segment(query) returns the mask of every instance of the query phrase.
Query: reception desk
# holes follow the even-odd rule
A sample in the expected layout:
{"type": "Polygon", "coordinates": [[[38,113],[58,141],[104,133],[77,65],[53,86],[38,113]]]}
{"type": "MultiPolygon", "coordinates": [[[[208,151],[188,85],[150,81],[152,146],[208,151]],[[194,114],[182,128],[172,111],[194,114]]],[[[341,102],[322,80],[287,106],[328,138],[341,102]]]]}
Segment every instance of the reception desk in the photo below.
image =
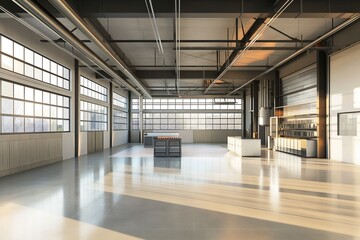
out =
{"type": "Polygon", "coordinates": [[[239,136],[235,136],[231,137],[228,137],[228,150],[233,152],[241,156],[261,156],[261,140],[259,139],[246,139],[239,136]]]}

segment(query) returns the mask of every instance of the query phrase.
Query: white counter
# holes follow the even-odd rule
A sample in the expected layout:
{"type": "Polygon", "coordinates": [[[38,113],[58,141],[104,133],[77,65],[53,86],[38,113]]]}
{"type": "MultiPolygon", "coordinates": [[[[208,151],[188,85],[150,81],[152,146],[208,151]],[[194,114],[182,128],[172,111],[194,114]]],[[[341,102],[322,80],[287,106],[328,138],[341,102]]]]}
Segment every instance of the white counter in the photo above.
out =
{"type": "Polygon", "coordinates": [[[228,150],[233,152],[241,156],[261,156],[261,140],[259,139],[244,139],[239,136],[235,136],[231,137],[228,137],[228,150]]]}

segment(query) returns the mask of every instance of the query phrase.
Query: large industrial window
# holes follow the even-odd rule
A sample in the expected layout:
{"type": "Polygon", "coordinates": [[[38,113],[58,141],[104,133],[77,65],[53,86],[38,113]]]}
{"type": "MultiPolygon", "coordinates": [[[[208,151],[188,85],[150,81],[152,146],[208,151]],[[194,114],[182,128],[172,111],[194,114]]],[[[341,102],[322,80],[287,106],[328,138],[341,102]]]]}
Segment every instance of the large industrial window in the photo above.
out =
{"type": "Polygon", "coordinates": [[[241,110],[241,99],[234,99],[219,98],[215,99],[144,99],[144,110],[241,110]]]}
{"type": "Polygon", "coordinates": [[[126,130],[127,128],[127,112],[119,110],[114,109],[113,112],[113,130],[126,130]]]}
{"type": "Polygon", "coordinates": [[[127,110],[128,112],[127,105],[127,98],[124,97],[114,92],[113,93],[113,108],[114,106],[113,115],[113,130],[117,131],[122,130],[126,130],[128,129],[127,124],[128,126],[128,115],[127,110]]]}
{"type": "Polygon", "coordinates": [[[45,132],[66,132],[70,131],[70,101],[69,97],[45,91],[6,81],[1,81],[1,133],[22,133],[45,132]]]}
{"type": "MultiPolygon", "coordinates": [[[[242,111],[241,99],[228,98],[206,99],[167,99],[144,99],[143,122],[143,129],[148,130],[195,130],[199,129],[204,130],[237,130],[242,129],[242,111]]],[[[132,129],[137,130],[139,127],[139,113],[136,112],[137,108],[133,108],[132,119],[132,129]]],[[[133,106],[135,105],[133,101],[133,106]]]]}
{"type": "Polygon", "coordinates": [[[80,127],[81,131],[106,131],[107,129],[107,107],[88,102],[84,101],[80,101],[80,127]]]}
{"type": "Polygon", "coordinates": [[[114,105],[122,108],[127,109],[127,98],[124,97],[114,92],[113,93],[113,103],[114,105]]]}
{"type": "Polygon", "coordinates": [[[80,93],[83,95],[102,101],[107,102],[107,88],[104,87],[82,76],[80,78],[80,93]]]}
{"type": "Polygon", "coordinates": [[[61,65],[22,45],[4,36],[0,35],[0,67],[7,70],[32,78],[36,80],[69,90],[70,88],[70,70],[62,65],[61,65]]]}
{"type": "Polygon", "coordinates": [[[139,130],[139,113],[132,113],[131,117],[132,121],[131,120],[132,124],[132,130],[139,130]]]}

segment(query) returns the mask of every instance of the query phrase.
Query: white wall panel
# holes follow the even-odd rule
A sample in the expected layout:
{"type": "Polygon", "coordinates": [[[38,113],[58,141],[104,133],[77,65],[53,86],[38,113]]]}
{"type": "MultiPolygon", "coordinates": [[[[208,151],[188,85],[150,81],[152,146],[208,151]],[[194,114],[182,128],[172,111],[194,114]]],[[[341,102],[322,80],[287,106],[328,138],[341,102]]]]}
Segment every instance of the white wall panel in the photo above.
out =
{"type": "Polygon", "coordinates": [[[330,57],[330,158],[335,160],[358,164],[360,164],[359,151],[360,133],[358,128],[357,136],[337,136],[337,114],[343,112],[360,111],[360,44],[357,44],[330,57]]]}

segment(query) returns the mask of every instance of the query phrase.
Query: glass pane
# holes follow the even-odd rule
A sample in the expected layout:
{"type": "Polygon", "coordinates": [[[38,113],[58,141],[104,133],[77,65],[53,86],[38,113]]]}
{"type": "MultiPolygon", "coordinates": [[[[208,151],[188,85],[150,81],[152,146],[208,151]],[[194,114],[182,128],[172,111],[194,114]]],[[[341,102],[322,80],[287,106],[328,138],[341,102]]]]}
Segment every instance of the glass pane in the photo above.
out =
{"type": "Polygon", "coordinates": [[[55,94],[51,94],[51,103],[52,105],[56,105],[57,103],[57,96],[55,94]]]}
{"type": "Polygon", "coordinates": [[[39,90],[35,89],[35,102],[40,102],[41,104],[42,100],[42,94],[43,94],[41,90],[39,90]]]}
{"type": "Polygon", "coordinates": [[[42,132],[42,119],[35,119],[35,132],[42,132]]]}
{"type": "Polygon", "coordinates": [[[64,68],[64,75],[63,75],[65,79],[70,79],[70,74],[69,69],[65,68],[64,68]]]}
{"type": "Polygon", "coordinates": [[[55,62],[51,61],[51,73],[56,74],[57,74],[57,64],[55,62]]]}
{"type": "Polygon", "coordinates": [[[66,109],[65,107],[64,112],[64,117],[65,119],[69,119],[70,118],[69,115],[69,109],[66,109]]]}
{"type": "Polygon", "coordinates": [[[50,93],[46,92],[43,92],[43,103],[51,104],[50,103],[50,93]]]}
{"type": "Polygon", "coordinates": [[[14,115],[24,115],[24,102],[22,101],[15,100],[14,103],[14,115]]]}
{"type": "Polygon", "coordinates": [[[49,73],[44,71],[43,74],[43,82],[50,83],[50,74],[49,73]]]}
{"type": "Polygon", "coordinates": [[[44,57],[43,60],[43,69],[47,71],[50,71],[50,60],[44,57]]]}
{"type": "Polygon", "coordinates": [[[25,62],[29,63],[29,64],[33,65],[34,61],[34,55],[33,51],[26,48],[25,49],[25,62]]]}
{"type": "Polygon", "coordinates": [[[55,106],[51,106],[50,110],[51,112],[51,116],[52,118],[56,118],[57,112],[57,108],[55,106]]]}
{"type": "Polygon", "coordinates": [[[25,87],[25,100],[32,101],[34,100],[34,89],[27,87],[25,87]]]}
{"type": "Polygon", "coordinates": [[[43,131],[46,132],[50,132],[50,119],[43,119],[43,131]]]}
{"type": "Polygon", "coordinates": [[[41,68],[42,68],[42,56],[36,53],[35,54],[35,66],[41,68]]]}
{"type": "Polygon", "coordinates": [[[57,86],[63,88],[64,82],[64,80],[62,78],[58,77],[57,78],[57,86]]]}
{"type": "Polygon", "coordinates": [[[69,107],[69,98],[68,97],[64,97],[64,105],[65,107],[69,107]]]}
{"type": "Polygon", "coordinates": [[[69,81],[64,80],[64,87],[65,89],[69,89],[69,81]]]}
{"type": "Polygon", "coordinates": [[[5,114],[13,114],[13,100],[9,99],[7,99],[3,98],[2,101],[2,113],[5,114]]]}
{"type": "Polygon", "coordinates": [[[14,85],[14,98],[23,99],[24,99],[24,86],[19,85],[15,84],[14,85]]]}
{"type": "Polygon", "coordinates": [[[59,95],[57,97],[57,105],[59,106],[63,106],[63,97],[59,95]]]}
{"type": "Polygon", "coordinates": [[[64,131],[63,120],[57,120],[57,130],[55,131],[64,131]]]}
{"type": "Polygon", "coordinates": [[[20,117],[15,117],[14,120],[14,132],[24,132],[24,118],[20,117]]]}
{"type": "Polygon", "coordinates": [[[51,131],[54,132],[52,131],[57,131],[57,120],[52,119],[51,122],[51,131]]]}
{"type": "Polygon", "coordinates": [[[42,81],[42,70],[35,68],[34,77],[36,79],[42,81]]]}
{"type": "Polygon", "coordinates": [[[3,36],[1,36],[1,51],[12,56],[13,56],[13,41],[3,36]]]}
{"type": "Polygon", "coordinates": [[[59,107],[57,109],[57,118],[63,118],[63,108],[59,107]]]}
{"type": "Polygon", "coordinates": [[[34,103],[25,102],[25,115],[28,116],[33,116],[34,114],[34,103]]]}
{"type": "Polygon", "coordinates": [[[46,117],[50,117],[50,106],[46,105],[43,105],[43,116],[46,117]]]}
{"type": "Polygon", "coordinates": [[[13,131],[13,117],[5,116],[3,116],[2,119],[2,133],[12,133],[13,131]]]}
{"type": "Polygon", "coordinates": [[[24,47],[16,43],[14,43],[14,57],[20,59],[20,60],[24,60],[24,47]]]}
{"type": "Polygon", "coordinates": [[[1,90],[2,96],[11,97],[13,97],[13,84],[9,82],[3,81],[2,80],[2,84],[1,88],[2,88],[1,90]]]}
{"type": "Polygon", "coordinates": [[[24,74],[24,63],[17,60],[14,60],[14,72],[21,74],[24,74]]]}
{"type": "Polygon", "coordinates": [[[51,77],[50,81],[52,85],[57,85],[57,76],[52,74],[51,73],[51,77]]]}
{"type": "Polygon", "coordinates": [[[35,104],[35,116],[42,117],[42,105],[40,104],[35,104]]]}
{"type": "Polygon", "coordinates": [[[31,66],[27,64],[25,64],[25,75],[31,78],[34,78],[34,68],[31,66]]]}
{"type": "Polygon", "coordinates": [[[25,118],[25,132],[34,132],[34,119],[32,118],[25,118]]]}
{"type": "Polygon", "coordinates": [[[3,55],[1,55],[1,67],[7,70],[13,71],[13,59],[10,57],[3,55]]]}
{"type": "Polygon", "coordinates": [[[57,71],[57,75],[63,77],[63,67],[59,65],[58,66],[57,71]]]}

